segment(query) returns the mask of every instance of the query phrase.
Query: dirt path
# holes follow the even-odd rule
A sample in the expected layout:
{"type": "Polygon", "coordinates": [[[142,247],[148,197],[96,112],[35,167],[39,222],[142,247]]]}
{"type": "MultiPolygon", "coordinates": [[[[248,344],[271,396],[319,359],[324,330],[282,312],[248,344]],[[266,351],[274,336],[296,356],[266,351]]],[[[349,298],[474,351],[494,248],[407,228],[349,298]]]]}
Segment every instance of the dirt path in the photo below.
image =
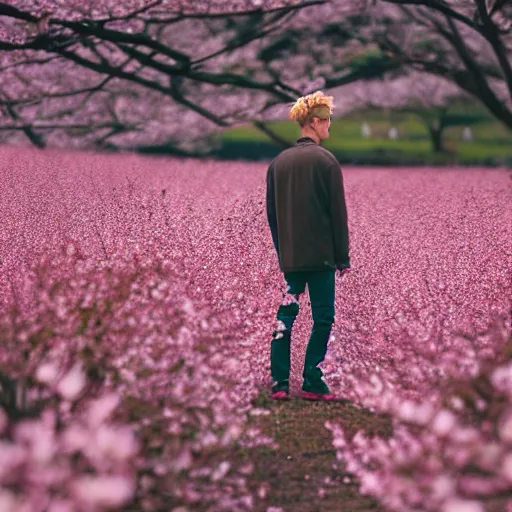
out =
{"type": "Polygon", "coordinates": [[[378,416],[366,410],[357,409],[348,402],[334,403],[324,403],[310,402],[296,398],[288,402],[273,401],[263,393],[254,403],[254,406],[271,410],[271,415],[253,417],[252,422],[263,430],[265,434],[273,437],[280,446],[279,450],[268,448],[259,448],[241,452],[242,456],[250,459],[255,465],[255,471],[251,478],[251,488],[256,491],[261,487],[268,489],[264,499],[258,499],[255,512],[266,512],[269,506],[281,507],[283,512],[349,512],[384,511],[373,499],[359,494],[358,484],[351,477],[349,482],[343,470],[343,463],[336,460],[336,454],[331,442],[331,432],[323,426],[327,420],[342,421],[348,434],[352,436],[359,430],[364,430],[368,434],[389,435],[391,431],[390,419],[378,416]]]}

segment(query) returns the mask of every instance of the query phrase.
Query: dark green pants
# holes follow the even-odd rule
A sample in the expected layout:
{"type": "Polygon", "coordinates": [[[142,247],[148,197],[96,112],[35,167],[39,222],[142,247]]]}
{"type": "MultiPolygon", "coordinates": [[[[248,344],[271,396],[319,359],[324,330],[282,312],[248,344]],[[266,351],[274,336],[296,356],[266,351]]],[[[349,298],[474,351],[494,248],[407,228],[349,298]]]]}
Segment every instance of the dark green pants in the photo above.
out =
{"type": "Polygon", "coordinates": [[[273,380],[277,382],[288,380],[290,373],[290,352],[292,327],[299,311],[299,297],[305,290],[306,283],[308,287],[314,324],[307,348],[303,376],[309,380],[316,381],[322,378],[323,372],[318,366],[325,358],[329,338],[335,315],[335,270],[322,271],[285,272],[284,276],[287,284],[287,289],[283,295],[283,301],[279,308],[277,315],[278,325],[271,342],[271,372],[273,380]]]}

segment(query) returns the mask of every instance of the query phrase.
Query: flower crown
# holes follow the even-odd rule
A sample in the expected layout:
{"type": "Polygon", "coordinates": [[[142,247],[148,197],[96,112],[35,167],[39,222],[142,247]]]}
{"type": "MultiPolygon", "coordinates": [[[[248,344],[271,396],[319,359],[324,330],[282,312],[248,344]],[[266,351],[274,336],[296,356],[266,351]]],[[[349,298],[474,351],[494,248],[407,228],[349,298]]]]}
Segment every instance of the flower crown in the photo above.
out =
{"type": "Polygon", "coordinates": [[[319,117],[322,119],[328,119],[332,114],[334,106],[333,102],[334,98],[331,96],[326,96],[320,91],[316,91],[315,93],[299,98],[292,107],[289,114],[289,119],[293,121],[297,121],[301,126],[305,125],[308,120],[312,117],[319,117]]]}

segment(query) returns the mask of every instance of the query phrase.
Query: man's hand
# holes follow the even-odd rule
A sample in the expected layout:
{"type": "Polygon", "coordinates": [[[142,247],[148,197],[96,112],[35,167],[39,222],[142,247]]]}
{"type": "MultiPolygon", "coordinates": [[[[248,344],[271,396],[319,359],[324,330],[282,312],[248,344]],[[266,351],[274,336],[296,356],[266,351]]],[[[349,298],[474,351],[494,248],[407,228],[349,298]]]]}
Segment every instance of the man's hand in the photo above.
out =
{"type": "Polygon", "coordinates": [[[353,271],[350,267],[346,267],[342,268],[338,268],[337,270],[337,273],[340,277],[345,275],[345,274],[349,273],[353,271]]]}

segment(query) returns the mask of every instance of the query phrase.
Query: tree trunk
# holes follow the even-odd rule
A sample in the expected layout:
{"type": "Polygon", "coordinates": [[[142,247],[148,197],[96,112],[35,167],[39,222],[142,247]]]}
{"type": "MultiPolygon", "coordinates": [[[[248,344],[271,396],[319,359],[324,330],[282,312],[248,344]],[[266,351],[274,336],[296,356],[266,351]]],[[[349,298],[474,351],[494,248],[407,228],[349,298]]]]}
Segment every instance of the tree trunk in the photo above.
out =
{"type": "Polygon", "coordinates": [[[447,119],[447,115],[448,107],[438,107],[426,112],[422,110],[418,111],[414,109],[412,111],[419,120],[420,120],[427,130],[430,136],[431,146],[433,152],[437,154],[446,152],[446,149],[444,145],[443,137],[444,131],[448,124],[447,119]]]}
{"type": "Polygon", "coordinates": [[[442,153],[446,151],[444,146],[443,139],[443,135],[444,127],[437,128],[429,125],[429,132],[431,140],[432,149],[434,153],[442,153]]]}

